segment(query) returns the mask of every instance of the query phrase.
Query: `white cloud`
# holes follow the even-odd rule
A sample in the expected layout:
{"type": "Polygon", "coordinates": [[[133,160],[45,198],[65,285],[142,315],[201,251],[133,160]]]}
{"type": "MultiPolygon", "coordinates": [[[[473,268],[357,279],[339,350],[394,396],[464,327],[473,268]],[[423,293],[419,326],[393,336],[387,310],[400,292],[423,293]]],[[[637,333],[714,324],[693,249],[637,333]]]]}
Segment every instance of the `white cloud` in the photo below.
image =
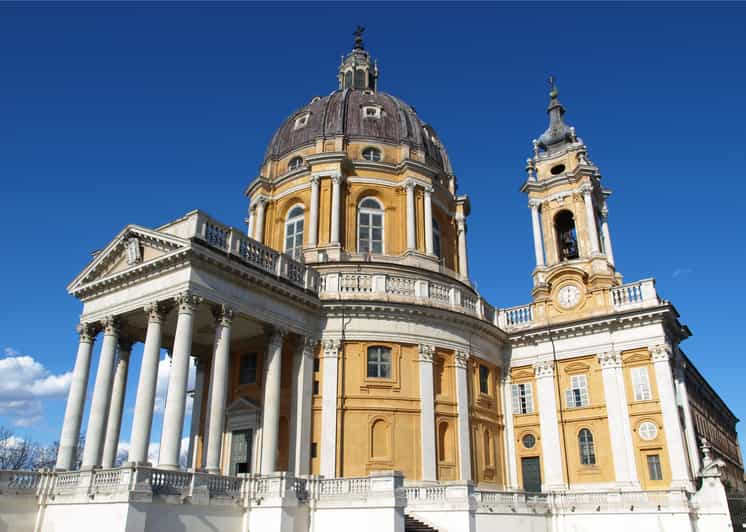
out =
{"type": "Polygon", "coordinates": [[[0,414],[13,418],[16,426],[30,426],[42,419],[43,407],[42,399],[66,397],[72,378],[72,372],[53,374],[41,363],[30,356],[25,355],[10,347],[6,347],[3,351],[6,356],[0,360],[0,414]]]}
{"type": "Polygon", "coordinates": [[[676,279],[682,276],[693,273],[694,270],[690,268],[677,268],[672,272],[672,277],[676,279]]]}

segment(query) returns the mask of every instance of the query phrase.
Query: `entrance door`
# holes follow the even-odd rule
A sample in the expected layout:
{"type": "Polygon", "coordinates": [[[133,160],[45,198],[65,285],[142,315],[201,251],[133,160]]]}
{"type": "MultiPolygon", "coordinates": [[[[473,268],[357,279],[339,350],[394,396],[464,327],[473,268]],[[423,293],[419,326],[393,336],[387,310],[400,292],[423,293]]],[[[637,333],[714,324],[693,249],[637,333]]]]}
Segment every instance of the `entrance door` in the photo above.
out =
{"type": "Polygon", "coordinates": [[[521,459],[522,467],[523,487],[526,492],[541,492],[541,480],[540,461],[539,457],[525,457],[521,459]]]}
{"type": "Polygon", "coordinates": [[[252,443],[253,435],[251,429],[232,431],[230,458],[230,467],[229,474],[234,475],[240,473],[250,473],[251,465],[252,443]]]}

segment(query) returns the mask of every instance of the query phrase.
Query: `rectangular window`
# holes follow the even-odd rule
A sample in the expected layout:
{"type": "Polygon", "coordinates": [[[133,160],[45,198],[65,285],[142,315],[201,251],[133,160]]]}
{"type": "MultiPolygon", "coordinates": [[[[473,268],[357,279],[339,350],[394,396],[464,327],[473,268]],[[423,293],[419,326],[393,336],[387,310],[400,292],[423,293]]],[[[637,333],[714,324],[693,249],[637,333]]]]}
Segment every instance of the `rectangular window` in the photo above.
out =
{"type": "Polygon", "coordinates": [[[652,395],[651,390],[648,372],[648,368],[643,366],[644,367],[635,367],[631,368],[632,384],[633,384],[634,396],[635,401],[643,401],[652,399],[652,395]]]}
{"type": "Polygon", "coordinates": [[[656,455],[647,455],[647,461],[649,476],[649,480],[663,480],[661,465],[659,455],[655,454],[656,455]]]}
{"type": "Polygon", "coordinates": [[[313,372],[315,373],[319,372],[320,366],[320,359],[318,358],[314,358],[313,363],[313,372]]]}
{"type": "Polygon", "coordinates": [[[255,384],[257,381],[257,353],[250,353],[241,356],[239,367],[239,384],[255,384]]]}
{"type": "Polygon", "coordinates": [[[316,458],[317,456],[317,444],[316,442],[312,442],[311,445],[311,451],[310,449],[311,458],[316,458]]]}
{"type": "Polygon", "coordinates": [[[480,392],[483,394],[489,394],[489,372],[490,374],[489,368],[483,365],[479,365],[479,382],[480,392]]]}
{"type": "Polygon", "coordinates": [[[313,387],[312,394],[314,395],[318,395],[319,393],[319,382],[318,380],[314,380],[313,383],[313,387]]]}
{"type": "Polygon", "coordinates": [[[373,346],[368,348],[367,353],[367,377],[372,378],[391,378],[391,351],[389,348],[381,346],[373,346]]]}
{"type": "Polygon", "coordinates": [[[513,412],[519,414],[528,414],[534,412],[532,392],[532,387],[531,383],[524,383],[520,384],[512,384],[512,400],[513,412]]]}
{"type": "Polygon", "coordinates": [[[586,375],[572,375],[571,378],[570,389],[566,390],[566,402],[568,408],[575,408],[588,406],[589,400],[586,375]]]}

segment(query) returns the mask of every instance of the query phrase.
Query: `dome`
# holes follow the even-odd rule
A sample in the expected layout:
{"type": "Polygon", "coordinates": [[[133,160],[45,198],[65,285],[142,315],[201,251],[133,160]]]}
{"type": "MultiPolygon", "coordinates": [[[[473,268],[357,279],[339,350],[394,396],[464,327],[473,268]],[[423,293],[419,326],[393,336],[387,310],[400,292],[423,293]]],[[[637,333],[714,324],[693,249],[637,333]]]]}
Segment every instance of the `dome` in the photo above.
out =
{"type": "Polygon", "coordinates": [[[306,105],[288,117],[273,136],[265,153],[264,160],[279,159],[298,149],[312,145],[318,140],[343,136],[349,141],[371,141],[395,145],[406,144],[424,154],[425,163],[446,174],[453,174],[445,150],[433,128],[420,119],[412,106],[389,94],[377,90],[378,67],[362,45],[362,40],[358,38],[354,49],[343,59],[338,72],[339,89],[324,97],[315,97],[306,105]]]}

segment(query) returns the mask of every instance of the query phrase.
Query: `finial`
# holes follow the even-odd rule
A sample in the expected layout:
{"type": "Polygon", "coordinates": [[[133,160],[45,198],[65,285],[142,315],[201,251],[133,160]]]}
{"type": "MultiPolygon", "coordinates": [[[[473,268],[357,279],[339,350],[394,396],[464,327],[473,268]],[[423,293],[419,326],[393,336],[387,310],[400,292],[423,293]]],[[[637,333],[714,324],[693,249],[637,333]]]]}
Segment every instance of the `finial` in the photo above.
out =
{"type": "Polygon", "coordinates": [[[362,39],[362,35],[365,30],[365,28],[359,25],[358,25],[353,33],[355,40],[354,49],[359,50],[364,50],[363,40],[362,39]]]}
{"type": "Polygon", "coordinates": [[[547,80],[547,82],[550,87],[550,93],[549,91],[550,98],[555,99],[558,97],[559,93],[558,89],[556,85],[556,80],[554,75],[550,75],[547,80]]]}

